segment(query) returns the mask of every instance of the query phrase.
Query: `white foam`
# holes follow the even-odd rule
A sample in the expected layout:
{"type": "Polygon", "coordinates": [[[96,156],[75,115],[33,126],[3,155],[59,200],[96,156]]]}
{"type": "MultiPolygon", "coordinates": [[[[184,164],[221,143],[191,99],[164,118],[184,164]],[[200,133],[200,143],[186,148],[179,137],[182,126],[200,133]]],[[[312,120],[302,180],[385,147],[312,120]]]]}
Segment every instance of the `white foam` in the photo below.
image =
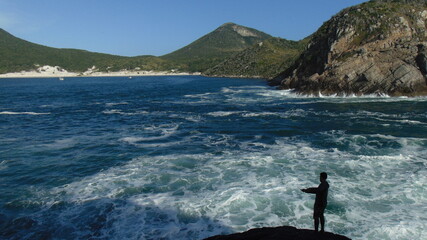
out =
{"type": "Polygon", "coordinates": [[[243,91],[241,90],[234,90],[231,88],[227,87],[223,87],[221,90],[222,93],[235,93],[243,91]]]}
{"type": "Polygon", "coordinates": [[[111,107],[112,106],[123,105],[127,105],[130,103],[126,102],[113,102],[111,103],[106,103],[106,106],[111,107]]]}
{"type": "Polygon", "coordinates": [[[214,112],[207,113],[207,115],[208,115],[216,117],[224,117],[232,115],[236,115],[244,113],[245,112],[237,111],[218,111],[214,112]]]}
{"type": "MultiPolygon", "coordinates": [[[[229,227],[235,231],[243,231],[253,227],[291,225],[301,228],[311,228],[313,196],[299,192],[300,188],[318,185],[317,174],[321,171],[328,171],[331,186],[330,195],[330,204],[326,213],[327,223],[327,231],[338,231],[353,238],[368,239],[419,239],[427,222],[422,220],[421,208],[425,207],[426,196],[424,192],[427,182],[425,169],[409,174],[412,162],[421,160],[424,151],[419,155],[406,156],[398,153],[418,144],[416,140],[383,135],[365,137],[377,137],[405,143],[395,154],[371,156],[317,148],[306,142],[293,138],[281,138],[273,145],[263,144],[264,150],[253,151],[248,144],[242,149],[220,155],[214,155],[207,153],[182,155],[178,154],[150,157],[141,156],[123,166],[115,167],[73,183],[58,188],[53,191],[63,193],[69,201],[83,202],[107,197],[114,199],[132,189],[138,190],[129,198],[129,203],[122,206],[122,210],[113,212],[111,217],[125,220],[115,221],[112,226],[119,235],[110,236],[114,239],[128,234],[128,229],[138,232],[150,232],[154,238],[164,237],[168,239],[188,239],[191,231],[197,235],[196,240],[220,233],[229,227]],[[214,229],[209,230],[209,223],[202,218],[213,219],[219,224],[214,229]],[[164,214],[163,220],[154,221],[150,214],[164,214]],[[181,216],[194,216],[194,221],[184,222],[181,216]],[[395,219],[399,219],[401,225],[396,225],[395,219]]],[[[358,145],[357,136],[348,135],[343,131],[323,133],[336,141],[353,141],[358,145]]],[[[151,131],[158,131],[164,127],[150,126],[145,129],[151,131]]],[[[221,141],[230,141],[234,140],[224,136],[221,141]]],[[[129,142],[142,140],[129,138],[129,142]]]]}
{"type": "Polygon", "coordinates": [[[16,112],[6,111],[2,111],[4,112],[0,112],[0,115],[48,115],[51,113],[45,113],[29,112],[16,112]]]}
{"type": "Polygon", "coordinates": [[[268,116],[279,116],[280,114],[273,112],[259,112],[257,113],[247,113],[243,114],[243,117],[253,117],[268,116]]]}
{"type": "Polygon", "coordinates": [[[2,160],[0,163],[0,170],[3,170],[8,168],[7,163],[10,161],[6,160],[2,160]]]}
{"type": "MultiPolygon", "coordinates": [[[[427,97],[410,97],[412,98],[404,97],[391,97],[387,95],[379,95],[375,94],[365,95],[357,95],[353,94],[347,95],[339,95],[335,94],[331,95],[322,95],[321,93],[313,95],[309,95],[301,94],[292,89],[284,90],[276,90],[272,88],[266,87],[262,90],[259,90],[256,94],[260,96],[271,98],[276,98],[303,99],[314,100],[317,102],[351,103],[356,103],[379,102],[395,102],[416,101],[423,102],[427,101],[427,97]]],[[[303,104],[314,103],[310,101],[311,102],[299,102],[294,104],[303,104]]]]}
{"type": "Polygon", "coordinates": [[[412,125],[426,125],[427,123],[425,123],[420,121],[405,119],[396,120],[392,119],[378,119],[376,120],[384,121],[395,122],[402,123],[406,123],[412,125]]]}
{"type": "Polygon", "coordinates": [[[71,137],[73,138],[68,138],[56,140],[52,143],[38,145],[37,148],[41,147],[42,148],[47,148],[56,150],[68,148],[75,146],[78,142],[82,142],[76,137],[71,137]]]}
{"type": "Polygon", "coordinates": [[[229,102],[237,104],[235,105],[251,102],[270,102],[278,99],[282,100],[286,99],[299,100],[298,102],[293,102],[293,104],[308,104],[325,102],[340,103],[346,104],[349,103],[356,103],[385,102],[385,103],[392,102],[401,102],[412,101],[423,102],[427,101],[427,97],[417,97],[413,98],[403,97],[391,97],[387,95],[379,95],[375,94],[358,96],[353,94],[349,95],[321,95],[323,94],[315,95],[308,95],[300,94],[293,90],[278,90],[273,87],[265,86],[243,86],[241,87],[226,87],[222,88],[220,93],[205,93],[201,94],[185,95],[186,98],[197,98],[202,99],[205,101],[214,102],[215,99],[225,99],[229,102]],[[263,98],[257,99],[253,98],[254,94],[256,96],[260,96],[263,98]],[[251,97],[245,97],[244,94],[251,94],[251,97]],[[300,101],[305,98],[308,101],[300,101]]]}
{"type": "Polygon", "coordinates": [[[109,110],[105,110],[101,113],[107,114],[111,114],[126,115],[130,116],[135,115],[142,115],[149,114],[149,112],[145,111],[128,112],[123,112],[122,110],[116,109],[113,109],[109,110]]]}
{"type": "Polygon", "coordinates": [[[212,95],[214,95],[214,93],[204,93],[200,94],[189,94],[183,96],[186,98],[207,98],[212,95]]]}
{"type": "Polygon", "coordinates": [[[145,133],[146,131],[147,136],[136,136],[124,137],[119,140],[138,147],[163,147],[172,146],[180,143],[182,141],[169,141],[165,143],[163,142],[152,142],[166,139],[179,132],[178,130],[180,125],[178,124],[174,125],[163,124],[159,125],[151,125],[144,127],[145,133]]]}

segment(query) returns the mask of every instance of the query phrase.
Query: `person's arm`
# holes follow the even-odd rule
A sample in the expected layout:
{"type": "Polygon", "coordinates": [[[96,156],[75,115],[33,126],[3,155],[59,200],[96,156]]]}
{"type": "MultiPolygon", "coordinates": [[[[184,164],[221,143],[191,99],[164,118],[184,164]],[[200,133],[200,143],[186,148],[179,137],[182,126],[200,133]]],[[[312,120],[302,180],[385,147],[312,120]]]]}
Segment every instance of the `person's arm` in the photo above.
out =
{"type": "Polygon", "coordinates": [[[327,184],[321,183],[316,189],[315,187],[311,188],[302,189],[300,190],[306,193],[310,193],[315,194],[325,191],[327,188],[327,184]]]}
{"type": "Polygon", "coordinates": [[[309,193],[316,194],[318,190],[318,188],[307,188],[306,189],[302,189],[300,190],[306,193],[309,193]]]}

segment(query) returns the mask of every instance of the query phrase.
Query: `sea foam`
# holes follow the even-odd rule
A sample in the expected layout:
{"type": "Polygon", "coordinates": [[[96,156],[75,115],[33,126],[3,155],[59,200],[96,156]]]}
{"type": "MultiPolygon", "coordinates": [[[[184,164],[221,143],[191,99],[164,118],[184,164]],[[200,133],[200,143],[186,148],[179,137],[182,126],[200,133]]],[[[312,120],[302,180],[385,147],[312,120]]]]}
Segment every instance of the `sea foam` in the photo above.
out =
{"type": "MultiPolygon", "coordinates": [[[[115,218],[135,219],[128,227],[148,231],[157,225],[157,232],[150,232],[152,239],[176,236],[185,240],[190,231],[201,238],[230,230],[226,226],[236,231],[262,226],[276,226],[286,224],[307,228],[311,228],[311,197],[300,192],[300,188],[317,185],[315,173],[322,166],[330,175],[331,192],[330,207],[326,214],[329,229],[341,228],[354,230],[352,236],[359,238],[369,238],[383,234],[388,239],[395,239],[420,236],[415,232],[424,225],[418,221],[422,216],[417,208],[406,208],[407,204],[422,204],[426,199],[425,193],[418,194],[412,190],[417,182],[419,191],[423,191],[426,182],[418,179],[422,176],[425,181],[425,169],[421,170],[410,165],[422,155],[404,156],[398,153],[418,145],[415,140],[395,138],[391,141],[407,143],[388,155],[370,156],[336,150],[330,151],[312,146],[311,143],[283,138],[273,146],[266,146],[267,152],[258,152],[234,151],[222,156],[207,154],[174,155],[154,157],[138,157],[125,166],[114,168],[100,174],[57,188],[54,192],[64,192],[70,201],[86,202],[106,198],[114,199],[125,194],[130,194],[129,203],[122,203],[120,212],[114,211],[115,218]],[[396,219],[406,223],[397,228],[384,228],[384,219],[396,219]],[[369,222],[360,226],[355,230],[352,225],[361,221],[369,222]],[[163,219],[156,223],[152,221],[153,214],[163,219]],[[132,209],[138,209],[139,214],[135,215],[132,209]],[[405,169],[415,169],[410,174],[405,169]]],[[[356,141],[362,149],[364,144],[344,132],[331,134],[331,141],[356,141]]],[[[117,227],[120,232],[115,238],[125,233],[117,227]]],[[[114,222],[119,226],[123,226],[124,222],[114,222]]]]}
{"type": "Polygon", "coordinates": [[[0,111],[0,115],[48,115],[51,113],[45,113],[29,112],[18,112],[6,111],[2,111],[1,113],[0,111]]]}

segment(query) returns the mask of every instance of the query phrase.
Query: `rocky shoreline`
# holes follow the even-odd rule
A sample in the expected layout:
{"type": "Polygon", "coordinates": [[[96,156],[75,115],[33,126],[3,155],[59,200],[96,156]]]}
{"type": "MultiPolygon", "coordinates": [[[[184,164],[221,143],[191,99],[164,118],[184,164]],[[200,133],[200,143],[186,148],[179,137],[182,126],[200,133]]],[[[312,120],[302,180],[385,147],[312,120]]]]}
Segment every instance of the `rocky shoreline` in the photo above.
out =
{"type": "Polygon", "coordinates": [[[279,85],[281,89],[294,89],[300,93],[330,95],[335,94],[344,95],[361,95],[372,94],[396,96],[427,96],[427,3],[423,1],[396,1],[374,0],[343,10],[326,23],[314,34],[311,42],[293,66],[271,80],[271,84],[279,85]]]}
{"type": "Polygon", "coordinates": [[[350,238],[344,236],[331,233],[327,232],[322,233],[312,230],[302,229],[298,229],[294,227],[288,226],[283,226],[279,227],[263,228],[252,229],[248,231],[242,233],[238,233],[227,235],[220,235],[207,238],[204,240],[285,240],[283,239],[290,240],[350,240],[350,238]]]}

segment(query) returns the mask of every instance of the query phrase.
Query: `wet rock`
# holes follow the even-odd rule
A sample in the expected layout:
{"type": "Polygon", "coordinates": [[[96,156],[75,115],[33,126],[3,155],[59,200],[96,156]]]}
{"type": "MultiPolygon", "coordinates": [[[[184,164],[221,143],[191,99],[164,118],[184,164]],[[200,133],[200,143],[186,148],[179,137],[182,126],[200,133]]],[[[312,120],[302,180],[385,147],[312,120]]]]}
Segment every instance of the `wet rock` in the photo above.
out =
{"type": "Polygon", "coordinates": [[[324,233],[316,232],[312,230],[302,229],[298,229],[294,227],[286,226],[281,226],[283,227],[253,229],[246,232],[233,234],[229,235],[215,236],[205,239],[206,240],[285,240],[283,239],[290,240],[351,240],[344,236],[339,235],[327,232],[324,233]]]}
{"type": "Polygon", "coordinates": [[[420,44],[419,46],[418,44],[418,54],[416,58],[416,62],[421,72],[425,75],[427,75],[427,49],[425,45],[420,44]]]}

